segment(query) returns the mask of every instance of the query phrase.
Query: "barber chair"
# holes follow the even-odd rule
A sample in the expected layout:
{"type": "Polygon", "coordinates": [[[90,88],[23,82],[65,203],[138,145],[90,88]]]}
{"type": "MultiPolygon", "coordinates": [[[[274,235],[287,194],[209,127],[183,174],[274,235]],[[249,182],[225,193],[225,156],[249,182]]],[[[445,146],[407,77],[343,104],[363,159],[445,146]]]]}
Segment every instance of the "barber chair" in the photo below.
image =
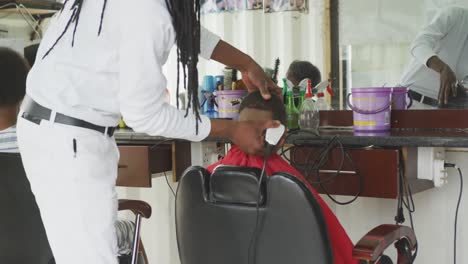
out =
{"type": "Polygon", "coordinates": [[[53,257],[34,196],[31,191],[30,184],[26,177],[21,160],[21,156],[18,154],[0,153],[0,210],[1,214],[0,219],[0,263],[17,264],[35,263],[36,264],[46,264],[53,263],[53,257]]]}
{"type": "MultiPolygon", "coordinates": [[[[55,264],[53,256],[41,218],[39,209],[37,205],[28,180],[24,171],[20,154],[0,153],[0,212],[2,212],[0,218],[0,263],[13,264],[55,264]]],[[[125,264],[129,263],[136,264],[148,264],[148,260],[142,243],[139,235],[142,217],[147,218],[151,217],[151,207],[146,203],[142,201],[126,200],[119,200],[119,210],[131,210],[136,216],[134,230],[132,252],[138,252],[138,254],[131,254],[119,257],[120,263],[125,264]]]]}
{"type": "Polygon", "coordinates": [[[143,244],[140,237],[141,217],[150,218],[152,211],[150,205],[145,202],[141,201],[133,200],[119,200],[118,209],[120,211],[124,210],[128,210],[132,211],[135,215],[134,230],[133,238],[132,253],[128,255],[119,256],[119,264],[149,264],[147,257],[143,244]],[[137,252],[137,254],[134,253],[137,252]]]}
{"type": "MultiPolygon", "coordinates": [[[[325,222],[320,206],[305,184],[293,176],[281,172],[270,177],[264,177],[261,184],[260,193],[258,193],[258,185],[261,173],[260,169],[239,167],[222,166],[217,168],[212,175],[200,167],[192,167],[186,170],[179,183],[176,200],[176,229],[180,259],[182,264],[294,264],[312,263],[317,264],[333,264],[333,256],[325,222]]],[[[362,263],[379,263],[384,250],[396,241],[399,256],[398,264],[411,263],[411,252],[416,246],[416,237],[409,227],[390,225],[381,225],[370,232],[354,247],[353,256],[362,263]]]]}

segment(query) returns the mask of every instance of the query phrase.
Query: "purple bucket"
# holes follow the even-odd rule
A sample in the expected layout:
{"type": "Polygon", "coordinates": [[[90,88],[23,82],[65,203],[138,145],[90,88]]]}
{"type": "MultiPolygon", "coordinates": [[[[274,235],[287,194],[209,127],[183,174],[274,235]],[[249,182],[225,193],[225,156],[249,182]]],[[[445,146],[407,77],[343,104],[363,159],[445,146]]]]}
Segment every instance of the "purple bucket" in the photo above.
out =
{"type": "Polygon", "coordinates": [[[392,90],[392,109],[395,110],[404,110],[409,109],[412,105],[413,101],[411,96],[409,96],[407,87],[393,87],[392,90]],[[408,96],[410,100],[408,104],[407,100],[408,96]]]}
{"type": "Polygon", "coordinates": [[[390,124],[392,97],[392,88],[379,87],[377,88],[352,88],[352,93],[348,95],[347,99],[348,105],[353,111],[354,126],[354,130],[359,131],[386,131],[390,130],[391,124],[390,124]],[[352,96],[352,104],[351,101],[351,94],[352,96]]]}
{"type": "Polygon", "coordinates": [[[236,120],[239,116],[239,108],[243,98],[246,96],[247,92],[246,90],[225,90],[221,91],[216,91],[216,99],[218,107],[219,118],[230,118],[236,120]]]}

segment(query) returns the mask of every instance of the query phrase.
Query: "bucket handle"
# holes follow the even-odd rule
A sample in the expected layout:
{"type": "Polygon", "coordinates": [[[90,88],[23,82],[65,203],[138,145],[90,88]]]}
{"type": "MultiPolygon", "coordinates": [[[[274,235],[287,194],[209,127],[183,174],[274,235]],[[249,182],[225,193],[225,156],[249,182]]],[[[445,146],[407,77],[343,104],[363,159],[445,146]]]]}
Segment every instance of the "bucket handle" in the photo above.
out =
{"type": "Polygon", "coordinates": [[[383,107],[379,109],[375,110],[363,110],[356,107],[351,103],[351,97],[352,93],[349,93],[347,96],[347,103],[350,108],[354,111],[360,114],[376,114],[382,112],[386,110],[391,106],[392,102],[391,100],[383,107]]]}
{"type": "Polygon", "coordinates": [[[407,109],[411,108],[411,107],[413,104],[413,100],[412,93],[411,95],[409,88],[407,93],[408,97],[410,100],[409,104],[407,105],[407,109]]]}

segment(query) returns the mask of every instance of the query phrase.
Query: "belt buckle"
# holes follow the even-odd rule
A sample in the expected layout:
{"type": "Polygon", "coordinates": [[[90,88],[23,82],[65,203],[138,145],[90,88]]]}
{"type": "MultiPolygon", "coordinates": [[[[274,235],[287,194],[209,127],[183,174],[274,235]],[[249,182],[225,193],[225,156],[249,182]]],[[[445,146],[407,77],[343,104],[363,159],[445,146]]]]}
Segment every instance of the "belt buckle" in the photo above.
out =
{"type": "Polygon", "coordinates": [[[106,135],[110,137],[112,137],[115,131],[116,127],[106,127],[105,130],[105,135],[106,135]]]}
{"type": "Polygon", "coordinates": [[[31,115],[27,112],[23,112],[23,114],[21,116],[22,118],[38,125],[40,125],[40,124],[42,120],[43,119],[37,118],[31,115]]]}
{"type": "Polygon", "coordinates": [[[420,98],[419,102],[425,104],[424,101],[424,99],[427,97],[421,94],[421,98],[420,98]]]}

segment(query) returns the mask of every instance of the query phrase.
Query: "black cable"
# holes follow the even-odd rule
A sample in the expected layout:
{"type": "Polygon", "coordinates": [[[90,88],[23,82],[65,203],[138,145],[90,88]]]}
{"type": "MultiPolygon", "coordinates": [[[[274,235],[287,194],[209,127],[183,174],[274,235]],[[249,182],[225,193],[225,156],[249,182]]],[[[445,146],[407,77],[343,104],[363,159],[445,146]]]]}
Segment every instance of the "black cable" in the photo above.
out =
{"type": "MultiPolygon", "coordinates": [[[[149,149],[152,150],[153,150],[159,146],[170,141],[173,141],[173,139],[165,139],[155,144],[150,146],[149,149]]],[[[171,190],[174,197],[176,196],[174,189],[172,188],[167,177],[166,172],[163,172],[164,174],[165,179],[168,186],[171,190]]]]}
{"type": "Polygon", "coordinates": [[[175,140],[173,139],[165,139],[161,141],[158,141],[160,142],[154,144],[149,147],[150,150],[153,150],[159,146],[165,143],[170,142],[175,140]]]}
{"type": "MultiPolygon", "coordinates": [[[[413,214],[415,211],[415,206],[413,198],[412,191],[410,185],[407,180],[405,168],[404,164],[405,164],[403,153],[401,149],[399,151],[399,171],[398,175],[399,179],[399,191],[397,207],[397,213],[395,217],[396,224],[401,224],[405,222],[404,213],[404,207],[407,211],[409,216],[411,227],[415,234],[415,230],[413,218],[413,214]]],[[[416,244],[415,250],[411,257],[411,263],[413,263],[417,256],[418,252],[418,244],[416,244]]]]}
{"type": "Polygon", "coordinates": [[[460,178],[460,189],[459,196],[457,204],[455,217],[454,232],[454,264],[456,264],[457,242],[457,227],[458,217],[459,207],[461,202],[463,191],[463,176],[462,172],[460,168],[457,168],[460,178]]]}
{"type": "MultiPolygon", "coordinates": [[[[339,205],[348,205],[352,203],[358,199],[362,191],[362,187],[363,183],[362,179],[362,175],[358,172],[353,160],[351,158],[348,153],[348,152],[345,151],[345,154],[351,163],[354,170],[359,178],[359,187],[358,191],[354,196],[353,198],[345,202],[341,202],[332,197],[326,188],[321,183],[320,185],[321,187],[329,198],[330,199],[335,203],[339,205]]],[[[339,173],[339,170],[337,170],[337,177],[339,173]]]]}
{"type": "Polygon", "coordinates": [[[268,155],[265,155],[262,171],[260,177],[258,184],[257,194],[256,211],[256,221],[254,231],[249,244],[248,253],[248,264],[250,264],[253,256],[254,259],[253,263],[255,263],[256,255],[256,251],[254,247],[253,255],[251,258],[252,250],[252,249],[255,245],[255,243],[254,243],[257,239],[258,235],[259,219],[259,207],[261,196],[261,189],[262,183],[264,176],[266,173],[266,169],[267,165],[268,155]]]}
{"type": "MultiPolygon", "coordinates": [[[[317,156],[312,161],[312,151],[309,152],[304,163],[298,163],[287,158],[285,154],[290,148],[282,151],[281,155],[295,167],[304,172],[304,176],[309,183],[319,185],[327,196],[335,203],[341,205],[347,205],[357,200],[362,191],[363,182],[362,180],[362,176],[357,170],[355,165],[348,152],[344,150],[344,148],[338,136],[333,136],[319,152],[317,156]],[[359,189],[358,191],[351,200],[345,202],[341,202],[334,198],[327,189],[325,185],[336,179],[340,174],[343,168],[346,159],[349,160],[359,179],[359,189]],[[324,179],[320,179],[320,170],[328,161],[330,155],[335,148],[340,149],[341,157],[339,167],[334,174],[324,179]],[[311,180],[311,176],[315,176],[316,180],[311,180]]],[[[301,130],[296,130],[289,133],[288,136],[302,134],[306,137],[309,136],[317,137],[318,133],[313,131],[301,130]]],[[[294,147],[304,146],[306,145],[298,144],[293,141],[294,147]]],[[[296,152],[296,147],[292,149],[296,152]]],[[[295,152],[291,153],[295,157],[295,152]]]]}
{"type": "Polygon", "coordinates": [[[171,191],[175,199],[176,195],[175,192],[171,185],[170,184],[165,171],[164,173],[163,171],[165,179],[167,184],[171,191]]]}
{"type": "Polygon", "coordinates": [[[460,189],[456,208],[454,224],[454,264],[458,263],[457,262],[457,233],[458,219],[459,207],[461,202],[463,191],[463,175],[461,170],[456,164],[446,163],[444,165],[445,168],[453,168],[457,169],[459,174],[460,180],[460,189]]]}

